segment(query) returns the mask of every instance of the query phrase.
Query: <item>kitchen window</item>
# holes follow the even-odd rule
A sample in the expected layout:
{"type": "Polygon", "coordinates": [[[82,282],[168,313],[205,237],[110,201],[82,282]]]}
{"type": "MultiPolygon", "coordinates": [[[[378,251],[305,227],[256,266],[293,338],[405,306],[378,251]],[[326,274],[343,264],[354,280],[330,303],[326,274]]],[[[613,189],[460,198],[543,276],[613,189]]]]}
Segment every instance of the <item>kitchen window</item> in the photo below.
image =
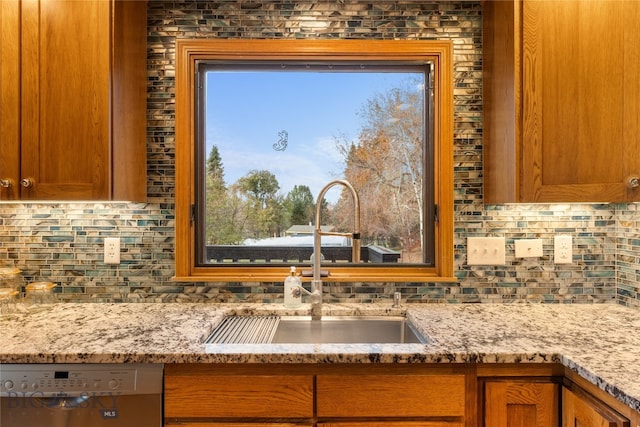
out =
{"type": "MultiPolygon", "coordinates": [[[[324,141],[322,147],[343,155],[339,171],[361,194],[361,221],[363,233],[363,262],[355,263],[342,254],[345,242],[323,244],[323,270],[330,271],[328,281],[428,281],[453,279],[452,102],[451,45],[447,42],[430,41],[282,40],[198,40],[177,40],[176,103],[176,280],[205,281],[263,281],[282,280],[291,264],[303,271],[311,269],[309,240],[318,189],[330,180],[320,177],[321,172],[332,173],[316,152],[308,134],[316,121],[332,121],[331,101],[321,101],[321,94],[335,89],[337,105],[356,99],[346,88],[377,86],[364,94],[360,115],[364,122],[355,135],[343,135],[336,128],[332,141],[324,141]],[[300,109],[311,110],[306,117],[297,114],[300,109]],[[391,82],[389,88],[375,81],[391,82]],[[398,210],[391,212],[391,200],[398,210]],[[302,172],[292,178],[290,171],[302,172]]],[[[322,200],[323,226],[342,230],[352,225],[352,209],[338,191],[322,200]]]]}

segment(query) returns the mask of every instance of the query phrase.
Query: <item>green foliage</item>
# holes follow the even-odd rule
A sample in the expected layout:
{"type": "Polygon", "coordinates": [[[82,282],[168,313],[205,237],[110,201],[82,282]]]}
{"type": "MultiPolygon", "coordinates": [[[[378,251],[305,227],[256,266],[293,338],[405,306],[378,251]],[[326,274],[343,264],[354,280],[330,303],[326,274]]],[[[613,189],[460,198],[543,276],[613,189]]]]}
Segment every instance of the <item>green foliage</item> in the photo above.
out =
{"type": "Polygon", "coordinates": [[[271,237],[280,235],[282,220],[284,217],[283,202],[282,197],[277,194],[280,187],[277,179],[274,174],[266,170],[252,170],[246,175],[240,178],[237,183],[237,187],[241,195],[245,201],[246,221],[245,227],[246,235],[257,239],[260,238],[271,237]]]}
{"type": "Polygon", "coordinates": [[[305,185],[295,185],[293,189],[288,193],[285,199],[284,204],[288,217],[288,221],[289,225],[303,225],[315,222],[314,221],[315,213],[314,198],[309,187],[305,185]]]}
{"type": "Polygon", "coordinates": [[[236,244],[241,242],[242,238],[243,208],[240,200],[234,192],[228,190],[224,181],[224,170],[222,162],[217,146],[213,145],[207,160],[207,168],[205,180],[205,193],[206,213],[205,226],[206,240],[207,244],[236,244]]]}
{"type": "Polygon", "coordinates": [[[277,179],[274,174],[266,170],[252,170],[246,175],[238,180],[238,186],[240,190],[248,199],[250,203],[256,203],[256,207],[264,209],[266,208],[269,201],[274,199],[279,188],[279,185],[277,179]]]}
{"type": "Polygon", "coordinates": [[[228,193],[224,187],[220,187],[219,183],[213,176],[206,176],[206,224],[205,228],[206,236],[206,240],[208,244],[231,244],[238,243],[241,239],[241,232],[237,226],[241,212],[238,200],[233,194],[228,193]]]}
{"type": "Polygon", "coordinates": [[[217,146],[213,145],[207,160],[207,174],[212,176],[224,182],[224,170],[221,157],[217,146]]]}

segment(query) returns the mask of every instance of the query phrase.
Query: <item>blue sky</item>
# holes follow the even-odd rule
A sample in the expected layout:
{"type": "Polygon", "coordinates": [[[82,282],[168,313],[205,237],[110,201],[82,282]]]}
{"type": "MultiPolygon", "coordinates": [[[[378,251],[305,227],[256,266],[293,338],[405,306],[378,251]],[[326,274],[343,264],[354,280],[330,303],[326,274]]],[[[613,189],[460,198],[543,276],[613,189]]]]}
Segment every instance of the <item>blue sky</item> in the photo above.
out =
{"type": "MultiPolygon", "coordinates": [[[[213,144],[218,146],[225,172],[225,181],[230,184],[254,169],[271,171],[278,179],[281,194],[285,195],[296,185],[307,185],[315,198],[323,186],[333,179],[342,177],[343,161],[335,147],[335,138],[344,135],[351,141],[357,138],[362,121],[358,114],[367,101],[378,93],[383,93],[406,79],[406,74],[391,73],[245,72],[211,72],[207,78],[207,155],[213,144]],[[288,145],[284,151],[274,150],[273,145],[279,141],[281,131],[288,132],[288,145]]],[[[328,201],[334,200],[338,193],[337,189],[328,194],[328,201]]]]}

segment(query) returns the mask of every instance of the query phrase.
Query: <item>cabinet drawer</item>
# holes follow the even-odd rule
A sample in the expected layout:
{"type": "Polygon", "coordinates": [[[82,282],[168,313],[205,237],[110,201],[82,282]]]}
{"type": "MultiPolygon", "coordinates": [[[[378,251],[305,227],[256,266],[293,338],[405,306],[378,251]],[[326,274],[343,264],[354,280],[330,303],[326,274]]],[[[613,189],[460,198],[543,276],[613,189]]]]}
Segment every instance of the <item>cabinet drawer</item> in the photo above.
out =
{"type": "Polygon", "coordinates": [[[166,423],[165,426],[169,426],[174,425],[177,427],[313,427],[313,424],[287,423],[281,423],[277,422],[271,423],[258,422],[254,423],[245,423],[241,422],[237,423],[224,421],[226,422],[209,422],[183,423],[181,422],[176,424],[166,423]]]}
{"type": "Polygon", "coordinates": [[[318,375],[317,380],[317,416],[322,417],[460,417],[465,415],[465,375],[318,375]]]}
{"type": "Polygon", "coordinates": [[[313,377],[309,375],[276,376],[266,375],[202,375],[198,376],[188,375],[165,375],[165,418],[191,418],[195,417],[214,418],[235,418],[244,417],[267,418],[309,418],[313,416],[313,377]]]}
{"type": "Polygon", "coordinates": [[[464,423],[460,422],[434,421],[385,421],[383,422],[339,422],[321,423],[317,424],[317,427],[464,427],[464,423]]]}

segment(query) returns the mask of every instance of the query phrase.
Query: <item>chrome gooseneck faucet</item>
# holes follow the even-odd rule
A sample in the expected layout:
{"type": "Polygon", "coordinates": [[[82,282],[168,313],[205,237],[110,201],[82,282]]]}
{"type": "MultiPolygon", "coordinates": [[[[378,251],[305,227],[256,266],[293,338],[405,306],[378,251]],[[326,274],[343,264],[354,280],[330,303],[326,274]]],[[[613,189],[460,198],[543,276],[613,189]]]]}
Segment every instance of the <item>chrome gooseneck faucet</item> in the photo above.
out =
{"type": "Polygon", "coordinates": [[[313,268],[313,278],[311,284],[312,295],[310,299],[311,303],[311,315],[313,320],[317,320],[321,319],[322,313],[322,304],[323,294],[321,274],[321,235],[327,235],[342,236],[352,238],[352,262],[356,263],[360,262],[361,245],[360,238],[360,206],[359,197],[353,186],[347,180],[334,180],[325,185],[320,192],[317,199],[315,220],[314,237],[313,268]],[[340,185],[348,189],[352,195],[354,203],[354,219],[353,232],[349,233],[325,231],[321,231],[321,212],[322,202],[327,191],[335,185],[340,185]]]}

